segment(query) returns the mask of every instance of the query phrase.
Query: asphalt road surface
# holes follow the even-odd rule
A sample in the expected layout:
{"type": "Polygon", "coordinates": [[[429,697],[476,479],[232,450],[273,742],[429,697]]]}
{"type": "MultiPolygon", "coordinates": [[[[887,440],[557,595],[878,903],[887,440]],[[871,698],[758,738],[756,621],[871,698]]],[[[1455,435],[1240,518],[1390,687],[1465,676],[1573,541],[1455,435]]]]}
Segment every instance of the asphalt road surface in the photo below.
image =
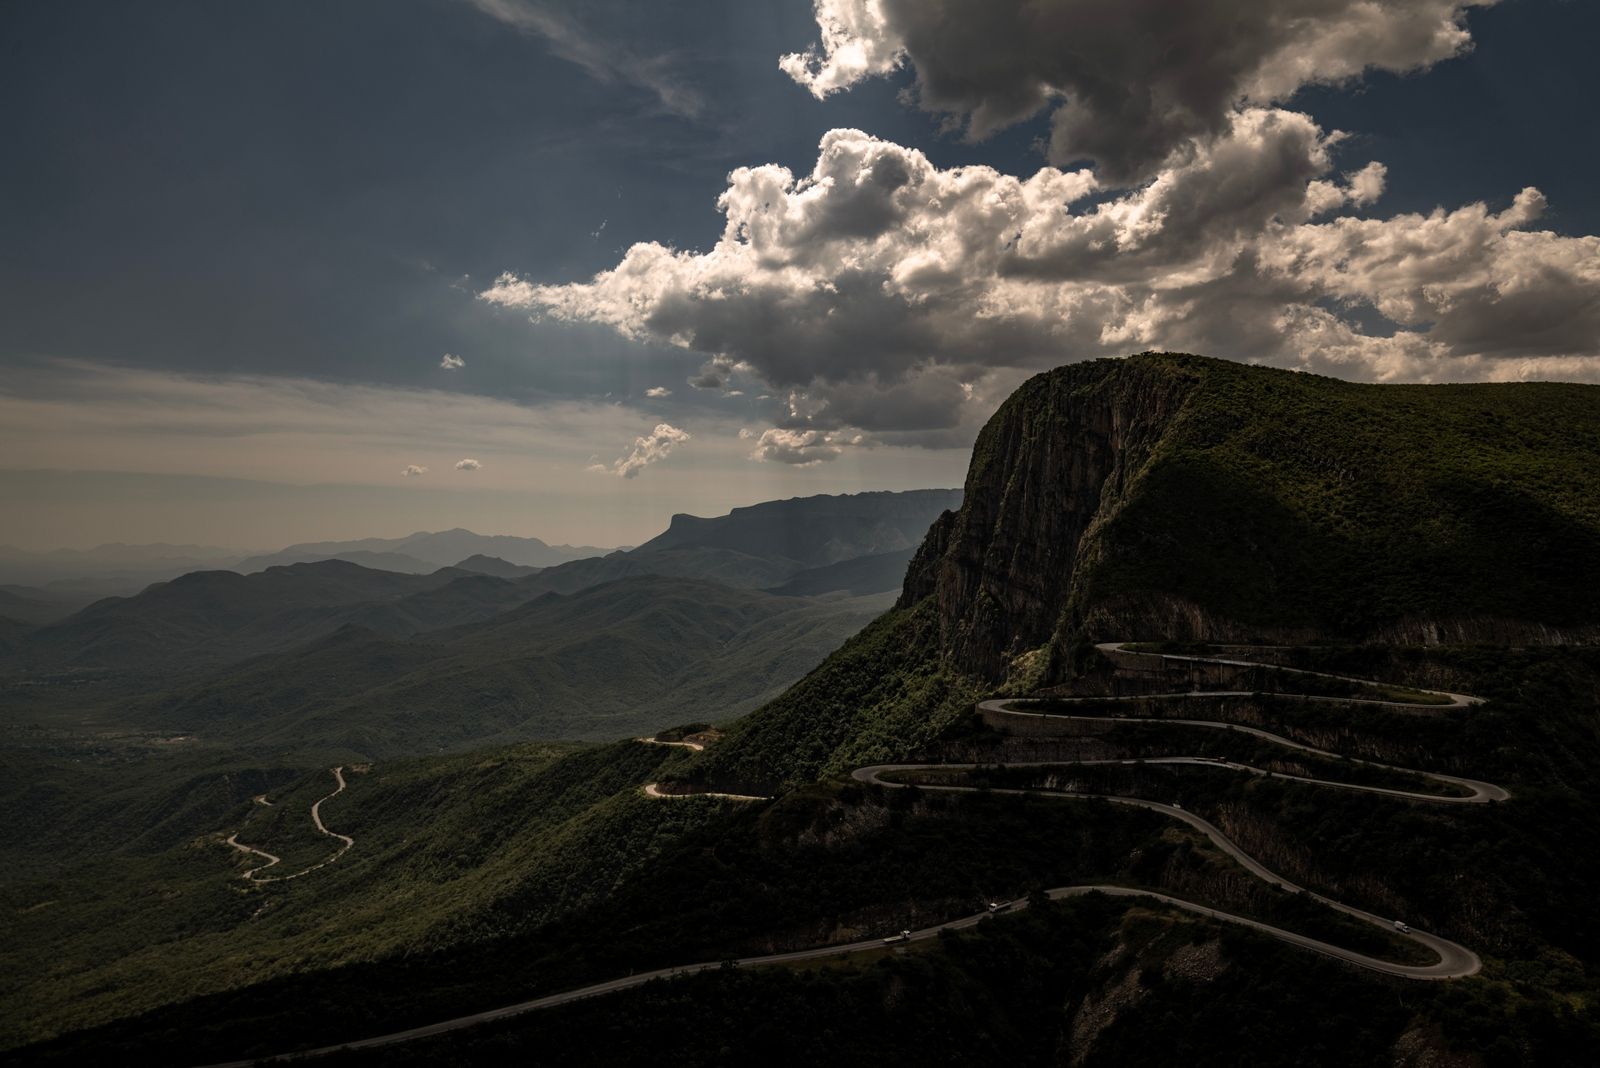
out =
{"type": "MultiPolygon", "coordinates": [[[[1105,884],[1070,885],[1045,891],[1051,899],[1099,893],[1120,897],[1142,898],[1257,931],[1284,942],[1382,974],[1416,980],[1447,980],[1474,975],[1482,968],[1479,957],[1465,946],[1416,929],[1397,930],[1395,922],[1298,886],[1259,863],[1209,821],[1178,806],[1134,797],[997,788],[987,792],[1067,800],[1097,799],[1159,812],[1193,827],[1253,875],[1288,892],[1305,895],[1333,909],[1424,946],[1439,959],[1424,965],[1396,964],[1256,920],[1158,892],[1105,884]]],[[[207,1068],[246,1068],[250,1065],[319,1056],[343,1050],[376,1048],[410,1041],[633,988],[658,980],[726,967],[774,965],[885,949],[885,939],[876,938],[849,944],[661,968],[415,1028],[306,1051],[214,1065],[207,1068]]],[[[1406,772],[1465,792],[1443,795],[1284,775],[1228,761],[1179,756],[1147,759],[1142,763],[1191,764],[1433,804],[1478,804],[1506,801],[1510,793],[1494,784],[1364,761],[1352,761],[1369,767],[1406,772]]],[[[1083,720],[1162,723],[1242,732],[1287,748],[1332,757],[1339,756],[1263,730],[1218,721],[1140,717],[1062,715],[1011,707],[1017,700],[984,701],[979,708],[1005,715],[1083,720]]],[[[991,764],[885,764],[855,769],[853,779],[883,787],[948,792],[976,792],[979,788],[949,784],[905,783],[883,776],[995,767],[991,764]]],[[[1257,667],[1247,661],[1126,650],[1124,642],[1097,645],[1103,653],[1257,667]]],[[[924,941],[942,932],[974,926],[991,914],[986,911],[915,931],[895,944],[924,941]]],[[[1051,767],[1134,763],[1138,761],[1055,761],[1008,763],[1008,767],[1051,767]]],[[[1307,700],[1384,705],[1415,710],[1418,705],[1380,700],[1292,695],[1307,700]]],[[[1429,708],[1465,707],[1481,703],[1481,698],[1438,691],[1420,691],[1450,698],[1450,703],[1429,708]]],[[[1192,698],[1201,694],[1179,693],[1124,698],[1130,700],[1192,698]]],[[[1364,684],[1371,682],[1313,672],[1297,672],[1364,684]]],[[[644,789],[652,797],[699,796],[663,794],[651,784],[644,789]]],[[[1102,704],[1115,698],[1083,698],[1082,703],[1102,704]]],[[[1007,912],[1026,908],[1025,900],[1009,905],[1007,912]]],[[[341,791],[345,786],[339,769],[334,769],[341,791]]],[[[323,828],[315,805],[312,812],[319,829],[323,828]]],[[[1211,690],[1202,696],[1228,696],[1211,690]]]]}

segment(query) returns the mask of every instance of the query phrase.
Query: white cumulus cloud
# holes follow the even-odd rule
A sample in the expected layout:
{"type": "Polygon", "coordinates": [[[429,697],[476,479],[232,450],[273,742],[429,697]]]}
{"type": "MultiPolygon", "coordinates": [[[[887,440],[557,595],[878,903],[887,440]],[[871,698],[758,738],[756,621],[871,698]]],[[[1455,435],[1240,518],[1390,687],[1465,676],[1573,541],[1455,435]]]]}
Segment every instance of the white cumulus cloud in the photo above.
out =
{"type": "Polygon", "coordinates": [[[633,479],[646,467],[665,459],[675,447],[692,439],[691,435],[681,429],[663,422],[658,424],[651,432],[636,438],[630,451],[609,466],[598,462],[591,462],[587,470],[613,474],[625,479],[633,479]]]}
{"type": "Polygon", "coordinates": [[[1399,72],[1419,70],[1463,53],[1472,43],[1464,21],[1467,9],[1493,5],[1492,0],[1126,0],[813,0],[820,38],[808,51],[782,57],[779,67],[819,98],[908,64],[916,73],[915,98],[925,110],[945,114],[978,139],[1053,106],[1049,151],[1052,163],[1093,160],[1106,180],[1120,183],[1150,174],[1174,150],[1225,130],[1235,107],[1279,104],[1305,85],[1345,82],[1372,70],[1399,72]]]}
{"type": "Polygon", "coordinates": [[[439,365],[442,369],[453,370],[462,368],[465,364],[464,358],[453,354],[445,353],[442,358],[439,365]]]}
{"type": "MultiPolygon", "coordinates": [[[[846,447],[867,444],[864,435],[805,429],[769,428],[760,434],[750,455],[751,459],[801,466],[807,466],[836,459],[842,455],[846,447]]],[[[742,430],[740,437],[747,438],[756,436],[752,431],[742,430]]]]}
{"type": "Polygon", "coordinates": [[[1339,173],[1332,152],[1343,137],[1290,110],[1255,108],[1235,112],[1216,136],[1175,153],[1145,184],[1108,196],[1092,172],[1045,167],[1023,178],[980,165],[940,169],[917,151],[851,129],[828,132],[809,175],[772,164],[736,169],[718,203],[726,219],[721,238],[705,252],[635,243],[617,265],[586,282],[545,286],[504,274],[481,298],[559,319],[608,325],[629,338],[667,343],[706,354],[696,387],[725,389],[735,373],[760,380],[788,403],[787,430],[941,433],[967,418],[977,400],[1030,370],[1079,359],[1151,349],[1190,351],[1379,380],[1491,379],[1506,376],[1505,361],[1539,359],[1543,367],[1600,365],[1600,237],[1563,235],[1537,227],[1545,201],[1536,189],[1523,189],[1498,210],[1482,203],[1379,217],[1386,172],[1380,162],[1339,173]]]}
{"type": "Polygon", "coordinates": [[[425,466],[414,464],[409,464],[401,472],[404,477],[419,477],[427,472],[428,468],[425,466]]]}
{"type": "Polygon", "coordinates": [[[672,390],[666,387],[660,386],[648,388],[645,392],[646,398],[664,398],[672,395],[672,390]]]}
{"type": "Polygon", "coordinates": [[[460,460],[454,465],[456,470],[467,471],[475,471],[481,469],[482,465],[480,461],[470,458],[465,458],[460,460]]]}

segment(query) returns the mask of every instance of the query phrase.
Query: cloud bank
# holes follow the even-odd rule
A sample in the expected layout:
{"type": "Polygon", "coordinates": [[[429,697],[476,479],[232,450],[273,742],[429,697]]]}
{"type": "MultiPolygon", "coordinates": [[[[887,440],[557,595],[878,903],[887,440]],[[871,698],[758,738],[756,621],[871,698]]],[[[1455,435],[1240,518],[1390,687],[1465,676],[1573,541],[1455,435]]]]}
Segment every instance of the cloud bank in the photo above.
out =
{"type": "Polygon", "coordinates": [[[1421,70],[1470,48],[1464,13],[1494,0],[1054,0],[814,0],[820,39],[809,51],[781,57],[780,68],[820,98],[909,64],[916,73],[915,100],[926,110],[944,114],[976,140],[1052,107],[1048,149],[1051,163],[1091,160],[1107,182],[1126,182],[1150,175],[1175,150],[1226,130],[1235,107],[1280,104],[1305,85],[1346,82],[1370,70],[1401,72],[1421,70]]]}
{"type": "Polygon", "coordinates": [[[921,153],[850,129],[828,132],[810,175],[771,165],[737,169],[718,203],[727,220],[721,238],[705,253],[636,243],[617,266],[583,283],[541,286],[504,274],[481,298],[564,320],[605,324],[630,338],[668,342],[711,357],[695,386],[721,389],[736,366],[787,395],[786,429],[928,432],[956,426],[989,375],[1153,348],[1194,351],[1373,380],[1495,379],[1594,372],[1600,358],[1600,240],[1536,229],[1546,203],[1537,189],[1523,189],[1497,210],[1481,203],[1381,219],[1355,214],[1380,198],[1386,170],[1377,162],[1338,174],[1331,153],[1340,138],[1304,115],[1272,108],[1238,112],[1220,135],[1171,160],[1148,184],[1108,197],[1091,171],[1046,167],[1023,179],[981,166],[938,169],[921,153]]]}

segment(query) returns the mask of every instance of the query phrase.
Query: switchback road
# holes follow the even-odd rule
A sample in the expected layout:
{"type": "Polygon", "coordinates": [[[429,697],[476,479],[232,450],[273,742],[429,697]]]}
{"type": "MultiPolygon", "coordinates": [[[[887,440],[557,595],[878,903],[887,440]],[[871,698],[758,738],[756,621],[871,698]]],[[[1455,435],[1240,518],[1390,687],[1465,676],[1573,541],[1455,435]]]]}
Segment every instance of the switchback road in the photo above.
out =
{"type": "MultiPolygon", "coordinates": [[[[258,877],[256,873],[281,863],[281,858],[254,847],[237,842],[237,832],[226,840],[229,845],[246,853],[266,858],[268,862],[245,871],[241,877],[258,884],[286,881],[304,876],[336,861],[354,845],[354,838],[329,830],[323,823],[320,813],[321,805],[346,789],[342,765],[330,769],[336,780],[336,790],[315,802],[311,807],[311,816],[316,829],[322,834],[340,841],[341,845],[334,853],[321,862],[288,875],[258,877]]],[[[272,805],[262,794],[254,799],[262,805],[272,805]]]]}
{"type": "MultiPolygon", "coordinates": [[[[1100,892],[1115,897],[1144,898],[1230,924],[1251,928],[1278,940],[1379,973],[1414,980],[1446,980],[1475,975],[1482,965],[1474,951],[1447,939],[1410,928],[1293,884],[1252,857],[1209,821],[1178,806],[1134,797],[1001,788],[986,792],[1066,800],[1097,799],[1158,812],[1194,828],[1253,875],[1288,892],[1305,895],[1337,911],[1423,945],[1439,959],[1423,966],[1393,963],[1250,918],[1158,892],[1108,884],[1087,884],[1053,888],[1045,892],[1052,900],[1100,892]]],[[[726,966],[724,961],[708,961],[653,970],[406,1030],[307,1051],[217,1065],[208,1068],[245,1068],[249,1065],[318,1056],[348,1049],[371,1049],[414,1040],[637,987],[658,979],[698,973],[726,966]]],[[[1509,791],[1490,783],[1364,761],[1352,761],[1365,766],[1415,775],[1464,792],[1444,795],[1287,775],[1228,761],[1178,756],[1144,759],[1145,764],[1192,764],[1429,804],[1481,804],[1508,800],[1509,791]]],[[[1007,716],[1169,724],[1241,732],[1289,749],[1331,757],[1336,755],[1260,729],[1218,721],[1106,715],[1073,715],[1011,707],[1022,702],[998,700],[981,702],[980,709],[1007,716]]],[[[884,776],[975,770],[996,764],[878,764],[853,771],[855,780],[888,788],[977,793],[980,787],[895,781],[884,776]]],[[[885,939],[878,938],[846,944],[736,959],[730,963],[746,966],[775,965],[885,949],[885,939]]],[[[1251,662],[1128,650],[1125,642],[1098,645],[1104,654],[1261,667],[1251,662]]],[[[917,942],[936,937],[941,931],[971,927],[991,914],[986,911],[914,931],[902,942],[917,942]]],[[[1302,700],[1368,704],[1415,710],[1415,703],[1292,694],[1302,700]]],[[[1003,767],[1053,767],[1134,763],[1139,761],[1055,761],[1005,763],[1003,767]]],[[[1428,708],[1465,707],[1481,703],[1481,698],[1438,691],[1418,691],[1448,698],[1451,703],[1428,708]]],[[[1229,694],[1212,691],[1139,696],[1128,700],[1180,699],[1229,694]]],[[[644,788],[646,795],[663,799],[698,796],[666,794],[650,784],[644,788]]],[[[1078,698],[1086,706],[1118,698],[1078,698]]],[[[1370,681],[1323,675],[1328,678],[1371,686],[1370,681]]],[[[1010,905],[1008,912],[1027,907],[1025,900],[1010,905]]],[[[1053,705],[1070,704],[1074,699],[1057,699],[1053,705]]],[[[335,768],[341,791],[345,783],[335,768]]]]}

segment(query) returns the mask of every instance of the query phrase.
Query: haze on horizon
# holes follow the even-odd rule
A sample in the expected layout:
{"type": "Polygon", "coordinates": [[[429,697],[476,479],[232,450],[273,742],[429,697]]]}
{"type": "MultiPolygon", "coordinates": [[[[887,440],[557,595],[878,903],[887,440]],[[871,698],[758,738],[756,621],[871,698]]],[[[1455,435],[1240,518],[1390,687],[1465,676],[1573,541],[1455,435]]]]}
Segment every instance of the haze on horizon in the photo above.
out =
{"type": "Polygon", "coordinates": [[[460,527],[588,545],[637,544],[661,530],[675,511],[709,515],[759,501],[800,495],[960,485],[976,429],[1029,373],[1069,361],[1163,347],[1371,381],[1600,380],[1600,118],[1600,76],[1587,54],[1600,32],[1600,10],[1561,0],[1342,2],[1199,3],[1152,21],[1149,2],[1064,1],[1039,18],[1030,5],[831,0],[667,6],[608,0],[575,8],[530,0],[120,5],[56,0],[7,5],[0,54],[1,130],[9,150],[0,185],[0,542],[29,549],[163,541],[249,548],[460,527]],[[1236,47],[1208,49],[1225,27],[1236,47]]]}

